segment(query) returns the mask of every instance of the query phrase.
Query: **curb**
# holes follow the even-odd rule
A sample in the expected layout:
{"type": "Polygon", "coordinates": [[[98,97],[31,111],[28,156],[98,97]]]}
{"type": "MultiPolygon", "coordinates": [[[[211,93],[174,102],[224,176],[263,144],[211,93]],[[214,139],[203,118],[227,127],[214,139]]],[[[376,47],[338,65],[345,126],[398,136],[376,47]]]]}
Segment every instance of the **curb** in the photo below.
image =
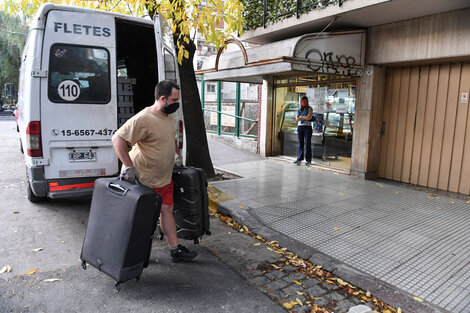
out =
{"type": "Polygon", "coordinates": [[[302,243],[266,226],[246,209],[241,209],[242,205],[236,198],[222,203],[218,203],[218,211],[223,214],[230,216],[238,223],[246,226],[253,232],[268,240],[276,240],[281,247],[287,247],[289,250],[303,259],[318,265],[322,265],[324,269],[330,272],[344,280],[364,290],[370,291],[373,295],[388,304],[394,307],[400,307],[403,312],[416,313],[452,313],[426,301],[419,302],[414,299],[412,295],[354,268],[302,243]]]}

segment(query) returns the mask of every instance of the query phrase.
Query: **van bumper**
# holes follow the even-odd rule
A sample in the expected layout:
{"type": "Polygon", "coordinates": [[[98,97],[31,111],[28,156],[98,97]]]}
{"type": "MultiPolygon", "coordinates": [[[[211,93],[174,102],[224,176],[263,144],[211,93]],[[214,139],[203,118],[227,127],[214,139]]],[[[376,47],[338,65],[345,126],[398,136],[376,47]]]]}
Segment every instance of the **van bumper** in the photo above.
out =
{"type": "Polygon", "coordinates": [[[94,181],[101,177],[66,178],[68,179],[45,179],[43,167],[41,166],[35,167],[27,168],[28,175],[30,182],[31,188],[34,194],[39,197],[44,197],[46,196],[53,199],[88,196],[92,195],[94,187],[94,181]]]}
{"type": "Polygon", "coordinates": [[[31,189],[36,196],[41,197],[45,197],[47,194],[47,183],[44,177],[44,171],[43,166],[39,166],[33,167],[35,166],[31,167],[27,167],[27,177],[29,178],[29,182],[31,187],[31,189]]]}

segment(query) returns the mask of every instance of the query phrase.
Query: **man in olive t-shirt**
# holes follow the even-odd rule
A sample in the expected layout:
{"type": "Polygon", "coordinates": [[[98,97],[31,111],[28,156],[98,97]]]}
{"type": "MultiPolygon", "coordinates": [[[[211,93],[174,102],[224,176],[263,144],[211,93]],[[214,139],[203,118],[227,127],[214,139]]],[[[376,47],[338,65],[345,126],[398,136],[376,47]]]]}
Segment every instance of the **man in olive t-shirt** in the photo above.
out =
{"type": "Polygon", "coordinates": [[[130,119],[118,130],[112,138],[114,148],[123,165],[122,174],[125,180],[134,181],[137,176],[140,182],[152,188],[163,197],[160,218],[160,226],[167,239],[168,244],[171,250],[171,262],[187,262],[197,256],[197,252],[189,251],[183,246],[178,243],[175,222],[173,212],[174,207],[173,198],[173,189],[172,172],[175,160],[175,154],[180,154],[175,142],[175,122],[172,114],[178,109],[180,96],[179,87],[171,81],[166,80],[158,83],[155,89],[155,101],[153,105],[145,108],[130,119]],[[132,150],[128,152],[128,144],[132,146],[132,150]]]}

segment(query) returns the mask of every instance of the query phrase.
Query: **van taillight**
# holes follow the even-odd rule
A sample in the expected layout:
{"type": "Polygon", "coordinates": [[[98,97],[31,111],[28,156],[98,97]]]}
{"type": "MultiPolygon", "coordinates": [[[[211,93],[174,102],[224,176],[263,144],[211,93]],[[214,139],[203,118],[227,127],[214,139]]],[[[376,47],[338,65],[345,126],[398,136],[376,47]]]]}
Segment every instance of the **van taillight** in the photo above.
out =
{"type": "Polygon", "coordinates": [[[42,157],[41,141],[40,128],[40,122],[38,121],[33,121],[28,124],[26,131],[26,144],[27,152],[28,156],[35,157],[42,157]]]}
{"type": "Polygon", "coordinates": [[[182,150],[183,148],[183,121],[181,120],[180,119],[178,125],[179,125],[178,129],[178,133],[179,141],[178,149],[182,150]]]}

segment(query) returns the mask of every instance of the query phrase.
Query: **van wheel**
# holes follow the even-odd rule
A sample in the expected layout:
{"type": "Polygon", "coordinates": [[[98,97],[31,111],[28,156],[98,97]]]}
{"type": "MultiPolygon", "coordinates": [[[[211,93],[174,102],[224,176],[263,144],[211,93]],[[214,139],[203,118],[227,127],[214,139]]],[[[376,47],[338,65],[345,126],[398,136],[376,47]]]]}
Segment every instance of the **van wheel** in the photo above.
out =
{"type": "Polygon", "coordinates": [[[35,203],[45,201],[46,199],[46,197],[40,197],[35,195],[31,188],[30,182],[28,180],[27,189],[27,199],[31,202],[35,203]]]}

